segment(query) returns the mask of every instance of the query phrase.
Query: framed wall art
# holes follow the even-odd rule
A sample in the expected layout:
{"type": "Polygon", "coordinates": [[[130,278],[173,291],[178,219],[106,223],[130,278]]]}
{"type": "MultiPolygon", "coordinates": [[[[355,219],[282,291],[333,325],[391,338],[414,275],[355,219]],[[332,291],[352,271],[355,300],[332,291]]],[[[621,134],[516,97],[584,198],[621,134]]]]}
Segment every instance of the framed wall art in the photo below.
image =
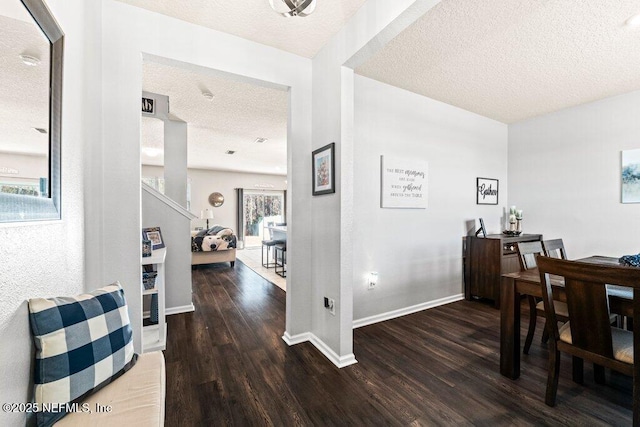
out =
{"type": "Polygon", "coordinates": [[[319,195],[335,193],[335,143],[331,143],[312,152],[312,195],[319,195]]]}
{"type": "Polygon", "coordinates": [[[151,227],[149,228],[143,228],[142,233],[143,240],[149,240],[152,242],[152,246],[153,250],[159,249],[165,247],[164,241],[162,237],[160,227],[151,227]]]}
{"type": "Polygon", "coordinates": [[[402,208],[425,209],[428,207],[428,162],[422,160],[409,158],[399,158],[392,156],[381,156],[381,208],[402,208]]]}
{"type": "Polygon", "coordinates": [[[640,149],[622,151],[621,192],[621,203],[640,203],[640,149]]]}
{"type": "Polygon", "coordinates": [[[499,190],[498,186],[499,182],[498,179],[482,178],[478,176],[477,181],[476,188],[477,204],[484,205],[498,205],[498,198],[499,190]]]}

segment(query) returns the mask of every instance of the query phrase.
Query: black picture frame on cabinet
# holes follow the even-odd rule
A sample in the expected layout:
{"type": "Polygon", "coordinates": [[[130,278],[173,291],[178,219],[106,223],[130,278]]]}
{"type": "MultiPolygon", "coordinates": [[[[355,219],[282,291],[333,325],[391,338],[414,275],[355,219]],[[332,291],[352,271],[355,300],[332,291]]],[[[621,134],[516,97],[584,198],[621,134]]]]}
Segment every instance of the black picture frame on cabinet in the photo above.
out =
{"type": "Polygon", "coordinates": [[[152,227],[148,228],[143,228],[142,233],[143,240],[149,240],[152,242],[152,246],[153,250],[164,248],[165,244],[161,232],[160,227],[152,227]]]}
{"type": "Polygon", "coordinates": [[[486,233],[486,229],[484,223],[483,218],[479,218],[480,224],[480,228],[476,231],[475,236],[477,236],[481,233],[482,233],[482,237],[485,237],[485,239],[487,235],[486,233]]]}

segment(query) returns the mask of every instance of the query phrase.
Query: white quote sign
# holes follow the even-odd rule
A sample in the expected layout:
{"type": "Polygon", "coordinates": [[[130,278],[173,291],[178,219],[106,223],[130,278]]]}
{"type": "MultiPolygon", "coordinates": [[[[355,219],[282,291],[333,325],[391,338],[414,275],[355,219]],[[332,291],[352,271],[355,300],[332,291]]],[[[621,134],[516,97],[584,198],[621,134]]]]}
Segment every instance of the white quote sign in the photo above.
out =
{"type": "Polygon", "coordinates": [[[386,156],[381,156],[381,207],[386,208],[414,208],[423,209],[427,208],[428,162],[411,159],[404,159],[386,156]]]}

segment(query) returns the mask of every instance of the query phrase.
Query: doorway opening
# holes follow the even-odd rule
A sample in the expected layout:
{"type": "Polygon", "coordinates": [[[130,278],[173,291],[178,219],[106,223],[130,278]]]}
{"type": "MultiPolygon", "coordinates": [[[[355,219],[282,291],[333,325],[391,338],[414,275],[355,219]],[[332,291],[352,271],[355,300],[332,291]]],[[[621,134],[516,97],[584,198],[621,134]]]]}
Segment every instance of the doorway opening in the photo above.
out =
{"type": "Polygon", "coordinates": [[[246,248],[261,247],[262,241],[271,237],[268,227],[285,223],[286,214],[285,209],[285,191],[262,191],[244,190],[242,205],[243,206],[244,242],[246,248]]]}

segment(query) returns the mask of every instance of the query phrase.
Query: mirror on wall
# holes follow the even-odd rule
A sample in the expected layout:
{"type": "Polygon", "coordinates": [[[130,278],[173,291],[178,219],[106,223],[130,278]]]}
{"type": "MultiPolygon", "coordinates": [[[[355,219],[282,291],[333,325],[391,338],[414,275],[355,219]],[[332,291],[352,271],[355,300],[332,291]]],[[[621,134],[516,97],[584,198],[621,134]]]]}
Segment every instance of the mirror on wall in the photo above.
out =
{"type": "Polygon", "coordinates": [[[2,91],[0,98],[0,222],[60,219],[60,140],[63,33],[43,0],[3,0],[0,4],[0,84],[2,91]]]}
{"type": "Polygon", "coordinates": [[[217,192],[212,192],[209,196],[208,200],[211,206],[216,207],[221,207],[224,202],[224,197],[221,193],[217,192]]]}

